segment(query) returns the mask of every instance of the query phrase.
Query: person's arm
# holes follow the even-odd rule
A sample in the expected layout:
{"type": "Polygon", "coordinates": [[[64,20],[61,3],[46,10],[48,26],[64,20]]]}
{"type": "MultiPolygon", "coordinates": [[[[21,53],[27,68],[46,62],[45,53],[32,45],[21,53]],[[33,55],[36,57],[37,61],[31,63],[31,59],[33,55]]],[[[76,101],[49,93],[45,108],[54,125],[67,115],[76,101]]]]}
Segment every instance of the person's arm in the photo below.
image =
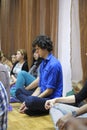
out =
{"type": "Polygon", "coordinates": [[[80,91],[79,93],[75,94],[76,103],[80,103],[82,101],[87,98],[87,80],[84,85],[80,91]]]}
{"type": "Polygon", "coordinates": [[[40,93],[40,87],[39,87],[33,92],[32,96],[38,96],[40,93]]]}
{"type": "Polygon", "coordinates": [[[61,102],[62,103],[75,103],[75,96],[73,95],[70,96],[57,98],[55,99],[55,103],[61,102]]]}
{"type": "Polygon", "coordinates": [[[56,98],[51,100],[47,100],[45,104],[45,108],[48,109],[50,109],[54,104],[59,102],[64,103],[78,103],[82,101],[87,98],[87,80],[80,92],[74,95],[65,97],[56,98]]]}
{"type": "Polygon", "coordinates": [[[16,83],[16,79],[17,80],[14,75],[11,75],[10,79],[11,78],[10,86],[16,83]]]}
{"type": "Polygon", "coordinates": [[[40,93],[40,87],[38,87],[32,95],[33,96],[37,96],[41,98],[44,98],[50,95],[53,91],[53,89],[46,89],[44,92],[40,93]]]}
{"type": "Polygon", "coordinates": [[[73,116],[76,117],[81,115],[82,114],[86,113],[87,111],[87,104],[86,104],[81,107],[77,109],[76,110],[69,113],[64,116],[57,121],[56,125],[60,128],[60,127],[63,128],[68,120],[73,116]]]}
{"type": "Polygon", "coordinates": [[[46,89],[45,91],[41,93],[38,97],[44,98],[48,96],[53,93],[53,89],[46,89]]]}
{"type": "Polygon", "coordinates": [[[83,114],[87,112],[87,104],[86,104],[82,106],[76,110],[76,114],[77,112],[76,116],[81,116],[79,115],[83,114]]]}
{"type": "Polygon", "coordinates": [[[73,94],[72,96],[62,97],[56,98],[49,100],[46,101],[45,106],[46,109],[50,109],[55,103],[60,103],[58,102],[65,103],[75,103],[75,96],[73,94]]]}
{"type": "Polygon", "coordinates": [[[87,117],[82,118],[82,117],[79,118],[77,118],[79,122],[80,121],[85,125],[87,126],[87,117]]]}
{"type": "Polygon", "coordinates": [[[70,117],[72,118],[68,119],[63,128],[59,127],[58,126],[59,130],[87,130],[87,118],[80,118],[70,117]]]}
{"type": "Polygon", "coordinates": [[[35,80],[29,85],[24,89],[29,90],[30,90],[37,87],[39,82],[39,77],[35,80]]]}

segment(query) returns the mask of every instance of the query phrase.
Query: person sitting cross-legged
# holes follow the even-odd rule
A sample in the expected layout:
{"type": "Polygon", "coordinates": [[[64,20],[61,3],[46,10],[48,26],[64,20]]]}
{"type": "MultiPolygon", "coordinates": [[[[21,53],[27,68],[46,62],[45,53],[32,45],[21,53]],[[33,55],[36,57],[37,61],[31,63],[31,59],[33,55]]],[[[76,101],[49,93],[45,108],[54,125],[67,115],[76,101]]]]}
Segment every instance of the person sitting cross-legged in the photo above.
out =
{"type": "MultiPolygon", "coordinates": [[[[15,92],[16,94],[17,89],[21,88],[25,88],[26,90],[26,87],[32,83],[39,75],[39,66],[41,63],[43,59],[39,57],[39,56],[35,49],[33,49],[33,62],[29,70],[29,72],[24,71],[22,70],[18,73],[17,78],[15,85],[12,89],[13,90],[11,94],[10,101],[11,102],[19,102],[19,101],[16,97],[15,92]]],[[[34,88],[33,91],[35,90],[34,88]]]]}
{"type": "Polygon", "coordinates": [[[45,104],[45,107],[47,110],[50,109],[50,114],[52,118],[55,125],[55,129],[57,130],[59,125],[59,128],[61,128],[60,130],[62,130],[62,128],[64,125],[67,120],[70,120],[68,119],[72,116],[77,116],[75,117],[80,116],[83,118],[87,118],[87,104],[85,104],[81,107],[80,108],[72,105],[76,105],[87,98],[87,80],[83,87],[80,91],[80,92],[74,95],[69,96],[65,97],[56,98],[51,100],[47,100],[45,104]],[[57,122],[57,127],[56,125],[57,122]]]}
{"type": "Polygon", "coordinates": [[[33,49],[33,62],[29,70],[29,72],[23,71],[23,70],[19,72],[18,76],[17,77],[16,85],[15,89],[17,90],[19,88],[23,88],[24,86],[26,90],[26,87],[32,83],[39,75],[39,67],[43,59],[39,57],[39,56],[35,49],[33,49]]]}
{"type": "Polygon", "coordinates": [[[48,109],[47,111],[44,107],[46,100],[51,99],[57,97],[61,97],[62,95],[63,85],[63,81],[62,68],[60,62],[54,57],[52,53],[53,47],[52,41],[51,40],[48,36],[40,35],[41,36],[37,36],[33,43],[33,47],[37,50],[36,51],[40,56],[43,60],[40,65],[40,69],[39,73],[40,73],[38,78],[31,84],[25,88],[27,89],[21,88],[16,91],[16,97],[22,102],[23,102],[22,106],[20,107],[20,111],[21,113],[25,113],[29,115],[41,115],[46,114],[50,111],[48,109]],[[32,88],[36,87],[37,85],[37,90],[36,88],[34,92],[33,93],[32,88]]]}

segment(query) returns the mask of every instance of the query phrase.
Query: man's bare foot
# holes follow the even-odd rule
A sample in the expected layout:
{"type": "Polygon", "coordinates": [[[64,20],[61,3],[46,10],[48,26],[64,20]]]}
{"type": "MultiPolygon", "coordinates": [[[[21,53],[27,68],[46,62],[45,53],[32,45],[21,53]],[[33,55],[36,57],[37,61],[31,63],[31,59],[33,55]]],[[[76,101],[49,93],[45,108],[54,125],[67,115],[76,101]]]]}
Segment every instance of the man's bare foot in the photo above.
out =
{"type": "Polygon", "coordinates": [[[26,107],[25,102],[24,102],[21,106],[19,110],[19,112],[24,114],[25,112],[25,110],[29,109],[26,107]]]}

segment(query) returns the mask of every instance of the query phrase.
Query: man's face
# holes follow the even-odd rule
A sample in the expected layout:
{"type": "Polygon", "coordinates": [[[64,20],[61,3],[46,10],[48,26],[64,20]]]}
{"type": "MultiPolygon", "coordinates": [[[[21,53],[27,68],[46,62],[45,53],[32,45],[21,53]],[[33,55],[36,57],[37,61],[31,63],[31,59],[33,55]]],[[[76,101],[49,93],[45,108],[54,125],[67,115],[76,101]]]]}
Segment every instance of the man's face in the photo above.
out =
{"type": "Polygon", "coordinates": [[[44,49],[39,48],[41,47],[36,46],[35,48],[37,53],[38,53],[41,58],[44,58],[45,53],[44,49]]]}

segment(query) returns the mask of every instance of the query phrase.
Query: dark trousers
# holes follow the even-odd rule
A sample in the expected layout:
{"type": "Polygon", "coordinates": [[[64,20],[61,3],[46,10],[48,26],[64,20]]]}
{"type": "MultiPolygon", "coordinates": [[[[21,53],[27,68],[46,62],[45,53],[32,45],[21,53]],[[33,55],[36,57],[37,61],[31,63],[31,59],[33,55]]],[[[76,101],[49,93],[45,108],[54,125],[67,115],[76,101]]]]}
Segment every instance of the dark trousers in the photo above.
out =
{"type": "Polygon", "coordinates": [[[23,89],[25,88],[21,88],[16,91],[16,96],[21,102],[25,102],[26,105],[28,109],[24,112],[27,114],[33,116],[48,114],[49,112],[50,111],[45,109],[45,104],[46,100],[50,99],[48,98],[40,98],[36,96],[31,96],[34,91],[35,90],[28,90],[30,91],[23,89]]]}

